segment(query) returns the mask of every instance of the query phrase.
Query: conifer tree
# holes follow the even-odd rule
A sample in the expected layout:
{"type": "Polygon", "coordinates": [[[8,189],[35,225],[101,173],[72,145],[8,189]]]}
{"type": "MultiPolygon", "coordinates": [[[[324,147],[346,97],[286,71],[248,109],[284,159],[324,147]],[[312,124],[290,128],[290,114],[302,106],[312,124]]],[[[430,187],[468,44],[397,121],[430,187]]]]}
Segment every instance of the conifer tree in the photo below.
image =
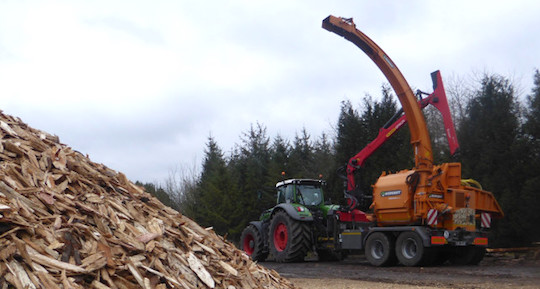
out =
{"type": "Polygon", "coordinates": [[[304,127],[300,133],[300,134],[297,133],[293,142],[292,148],[289,159],[291,171],[287,172],[288,176],[287,178],[316,178],[316,174],[314,171],[314,160],[315,156],[314,154],[312,142],[310,140],[311,136],[307,132],[307,131],[304,127]]]}
{"type": "Polygon", "coordinates": [[[229,164],[229,168],[233,173],[234,178],[241,195],[236,204],[243,212],[243,218],[236,223],[237,227],[233,231],[240,233],[247,223],[258,218],[263,209],[267,209],[275,200],[273,196],[274,185],[276,181],[275,176],[270,176],[269,171],[271,159],[270,148],[270,141],[266,131],[266,127],[258,123],[256,126],[252,126],[248,132],[243,133],[241,140],[241,144],[237,146],[229,164]]]}
{"type": "Polygon", "coordinates": [[[467,106],[467,115],[459,127],[459,138],[461,142],[464,178],[471,177],[480,178],[485,185],[492,188],[498,198],[501,191],[507,188],[512,189],[512,184],[507,182],[510,167],[515,158],[512,149],[518,134],[519,127],[518,118],[519,112],[514,93],[514,88],[508,79],[497,75],[486,75],[481,82],[481,86],[467,106]]]}
{"type": "Polygon", "coordinates": [[[526,134],[533,142],[533,146],[538,149],[535,152],[537,157],[539,157],[540,149],[540,71],[536,70],[534,77],[534,85],[531,94],[527,98],[526,117],[526,121],[524,125],[524,130],[526,134]]]}
{"type": "Polygon", "coordinates": [[[270,178],[274,178],[276,181],[281,178],[282,172],[286,173],[289,172],[289,166],[290,168],[289,159],[291,148],[290,143],[278,134],[274,139],[270,148],[271,156],[270,166],[269,173],[270,178]]]}
{"type": "Polygon", "coordinates": [[[336,155],[336,160],[341,166],[346,164],[350,157],[354,156],[361,148],[362,144],[366,143],[365,138],[365,133],[361,118],[356,110],[352,106],[351,101],[343,101],[341,105],[341,110],[338,119],[335,145],[336,155]]]}
{"type": "MultiPolygon", "coordinates": [[[[374,101],[370,95],[363,98],[364,103],[362,112],[360,113],[353,109],[349,101],[342,103],[342,107],[337,127],[338,128],[336,140],[336,161],[344,166],[349,159],[357,154],[376,138],[380,130],[391,118],[397,111],[397,104],[388,85],[382,85],[382,97],[380,101],[374,101]]],[[[371,187],[380,175],[382,171],[394,171],[409,168],[411,164],[412,155],[409,143],[407,128],[403,128],[395,134],[366,160],[362,168],[357,169],[355,176],[356,184],[365,194],[371,194],[371,187]]],[[[338,182],[344,182],[333,179],[331,184],[336,186],[338,182]]]]}
{"type": "Polygon", "coordinates": [[[481,86],[467,105],[466,115],[459,127],[458,134],[461,144],[462,178],[473,178],[479,181],[485,189],[492,192],[502,207],[506,215],[495,228],[493,241],[495,239],[497,245],[517,245],[515,241],[516,236],[524,237],[523,224],[519,220],[520,212],[523,208],[519,199],[520,190],[524,180],[520,164],[523,157],[518,140],[519,126],[519,108],[517,103],[513,85],[508,79],[498,75],[486,75],[481,81],[481,86]]]}
{"type": "Polygon", "coordinates": [[[524,172],[528,177],[523,186],[520,196],[520,205],[522,208],[520,216],[520,223],[523,223],[523,231],[527,232],[524,237],[524,241],[529,242],[536,242],[540,241],[540,215],[538,211],[540,207],[540,162],[537,160],[540,160],[540,73],[537,69],[534,76],[534,85],[531,94],[528,96],[525,116],[526,118],[524,125],[524,139],[527,143],[529,149],[527,154],[525,151],[527,159],[524,163],[526,167],[524,172]]]}
{"type": "Polygon", "coordinates": [[[314,176],[322,176],[324,179],[336,173],[333,168],[335,155],[334,154],[333,145],[329,138],[327,134],[323,132],[321,136],[317,139],[313,145],[314,162],[313,166],[313,170],[314,176]]]}
{"type": "Polygon", "coordinates": [[[239,234],[235,230],[235,226],[241,213],[235,202],[239,199],[239,193],[230,175],[222,152],[215,140],[211,137],[209,137],[205,154],[199,186],[194,218],[201,226],[212,226],[217,233],[222,235],[227,234],[239,234]]]}

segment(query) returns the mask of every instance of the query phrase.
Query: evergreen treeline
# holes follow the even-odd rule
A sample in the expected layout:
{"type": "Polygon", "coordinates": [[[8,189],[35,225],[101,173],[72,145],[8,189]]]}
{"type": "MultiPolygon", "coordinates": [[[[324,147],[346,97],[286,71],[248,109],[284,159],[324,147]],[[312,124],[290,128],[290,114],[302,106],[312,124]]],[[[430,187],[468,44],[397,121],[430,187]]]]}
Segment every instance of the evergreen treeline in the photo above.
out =
{"type": "MultiPolygon", "coordinates": [[[[208,138],[201,173],[196,176],[181,176],[179,185],[175,176],[170,177],[165,188],[150,184],[144,185],[147,190],[157,196],[166,204],[176,208],[203,226],[212,226],[216,232],[236,242],[247,222],[258,219],[261,212],[275,205],[275,183],[282,179],[281,173],[286,172],[285,178],[318,178],[321,174],[328,183],[326,198],[337,204],[343,199],[343,180],[336,175],[338,169],[376,137],[379,130],[400,107],[389,86],[382,85],[382,98],[378,101],[367,95],[357,110],[350,101],[343,101],[333,136],[324,133],[318,137],[313,137],[303,128],[291,142],[279,135],[272,138],[268,136],[264,125],[258,123],[250,127],[240,138],[240,142],[226,155],[212,136],[208,138]]],[[[436,164],[451,161],[462,162],[462,178],[473,178],[481,183],[484,189],[493,192],[506,214],[504,219],[494,222],[493,246],[522,246],[540,239],[540,144],[540,74],[537,70],[534,76],[534,87],[524,102],[520,102],[513,85],[509,79],[498,75],[484,75],[476,90],[447,89],[460,144],[460,153],[452,158],[448,151],[442,122],[433,108],[424,110],[432,140],[436,164]]],[[[413,154],[408,129],[404,127],[366,161],[365,165],[359,172],[357,182],[364,192],[371,192],[371,186],[383,171],[394,171],[413,168],[413,154]]]]}

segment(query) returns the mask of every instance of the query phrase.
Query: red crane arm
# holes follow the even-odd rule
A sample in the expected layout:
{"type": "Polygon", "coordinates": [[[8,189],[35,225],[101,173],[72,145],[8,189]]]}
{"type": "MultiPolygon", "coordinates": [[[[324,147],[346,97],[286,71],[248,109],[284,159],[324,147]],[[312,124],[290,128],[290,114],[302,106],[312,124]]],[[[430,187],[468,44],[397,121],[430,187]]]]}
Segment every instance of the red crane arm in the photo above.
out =
{"type": "MultiPolygon", "coordinates": [[[[407,118],[401,109],[388,123],[379,130],[378,136],[359,152],[348,161],[347,166],[347,191],[353,190],[356,186],[354,178],[354,172],[359,168],[363,166],[365,161],[369,157],[396,132],[407,123],[407,118]],[[390,124],[396,118],[398,119],[390,124]]],[[[456,152],[459,146],[446,95],[439,70],[436,71],[431,74],[432,78],[434,91],[427,97],[418,101],[418,104],[422,109],[429,105],[435,106],[442,115],[451,155],[456,152]]]]}

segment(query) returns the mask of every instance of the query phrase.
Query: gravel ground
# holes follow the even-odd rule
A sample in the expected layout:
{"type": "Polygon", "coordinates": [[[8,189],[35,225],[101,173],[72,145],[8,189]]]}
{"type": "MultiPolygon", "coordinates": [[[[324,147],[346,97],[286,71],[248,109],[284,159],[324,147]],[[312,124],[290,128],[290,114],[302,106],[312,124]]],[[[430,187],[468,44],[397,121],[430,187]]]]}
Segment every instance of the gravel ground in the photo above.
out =
{"type": "Polygon", "coordinates": [[[391,283],[375,282],[355,280],[341,279],[317,279],[295,278],[288,279],[293,282],[297,286],[300,288],[309,289],[354,289],[358,288],[381,289],[391,289],[395,288],[410,289],[423,289],[436,288],[440,288],[442,287],[426,286],[404,285],[400,285],[391,283]]]}
{"type": "Polygon", "coordinates": [[[301,263],[292,263],[286,264],[270,262],[261,262],[262,265],[275,270],[300,288],[312,289],[323,288],[339,289],[352,288],[369,288],[373,289],[392,288],[465,288],[469,289],[506,288],[540,288],[540,260],[528,258],[512,254],[502,254],[500,255],[489,255],[477,266],[454,266],[447,264],[435,267],[409,267],[399,266],[383,268],[371,266],[363,256],[352,256],[341,262],[323,262],[309,261],[301,263]]]}

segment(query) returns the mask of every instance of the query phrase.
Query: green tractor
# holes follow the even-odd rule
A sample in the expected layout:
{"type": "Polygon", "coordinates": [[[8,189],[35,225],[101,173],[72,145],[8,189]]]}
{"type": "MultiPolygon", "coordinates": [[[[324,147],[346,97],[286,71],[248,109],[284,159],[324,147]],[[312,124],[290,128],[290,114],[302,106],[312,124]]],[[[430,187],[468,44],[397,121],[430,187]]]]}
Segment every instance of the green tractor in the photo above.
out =
{"type": "Polygon", "coordinates": [[[309,251],[315,251],[320,260],[334,260],[341,259],[344,255],[334,249],[334,235],[332,214],[340,206],[325,204],[323,191],[324,181],[313,179],[289,179],[277,183],[277,205],[263,212],[259,221],[253,221],[243,230],[241,238],[241,247],[253,260],[264,261],[270,253],[277,262],[302,262],[309,251]]]}

